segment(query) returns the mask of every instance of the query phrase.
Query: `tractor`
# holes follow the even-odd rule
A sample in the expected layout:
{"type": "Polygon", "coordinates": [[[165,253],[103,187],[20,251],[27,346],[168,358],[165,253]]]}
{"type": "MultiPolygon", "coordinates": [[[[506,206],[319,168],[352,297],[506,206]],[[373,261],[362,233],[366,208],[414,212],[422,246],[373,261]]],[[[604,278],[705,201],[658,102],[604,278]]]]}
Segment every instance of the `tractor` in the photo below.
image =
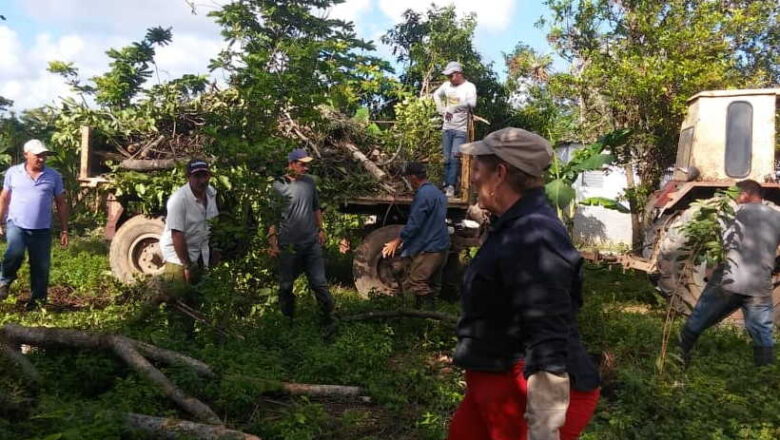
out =
{"type": "MultiPolygon", "coordinates": [[[[717,191],[730,187],[740,180],[751,179],[762,184],[765,201],[776,208],[780,201],[780,144],[776,124],[779,118],[780,89],[706,91],[696,94],[688,100],[688,111],[681,127],[675,164],[670,180],[650,196],[645,212],[645,232],[641,255],[626,254],[618,257],[623,266],[648,272],[659,290],[670,299],[677,294],[681,301],[674,301],[678,312],[688,315],[695,305],[705,285],[712,268],[703,263],[698,265],[684,264],[681,258],[686,239],[679,227],[690,220],[694,212],[692,202],[713,197],[717,191]]],[[[773,297],[775,308],[775,322],[780,322],[780,274],[775,273],[773,297]]],[[[737,311],[731,319],[741,320],[741,312],[737,311]]]]}

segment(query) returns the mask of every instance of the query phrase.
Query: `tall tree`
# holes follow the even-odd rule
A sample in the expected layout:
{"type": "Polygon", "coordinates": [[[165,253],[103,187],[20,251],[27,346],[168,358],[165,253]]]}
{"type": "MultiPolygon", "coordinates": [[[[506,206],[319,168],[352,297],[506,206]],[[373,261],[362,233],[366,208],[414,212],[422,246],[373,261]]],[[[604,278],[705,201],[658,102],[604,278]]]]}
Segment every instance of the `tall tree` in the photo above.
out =
{"type": "MultiPolygon", "coordinates": [[[[559,55],[571,63],[573,71],[558,78],[562,86],[578,99],[580,130],[590,139],[616,128],[630,128],[635,132],[631,142],[614,152],[621,163],[638,172],[642,185],[631,185],[627,193],[633,213],[641,213],[648,190],[655,187],[664,169],[674,162],[678,130],[686,109],[686,99],[699,91],[711,89],[763,87],[777,82],[777,20],[780,4],[774,0],[734,1],[694,0],[672,0],[664,2],[648,0],[546,0],[553,16],[549,22],[549,38],[559,55]]],[[[635,216],[635,245],[641,229],[635,216]]]]}

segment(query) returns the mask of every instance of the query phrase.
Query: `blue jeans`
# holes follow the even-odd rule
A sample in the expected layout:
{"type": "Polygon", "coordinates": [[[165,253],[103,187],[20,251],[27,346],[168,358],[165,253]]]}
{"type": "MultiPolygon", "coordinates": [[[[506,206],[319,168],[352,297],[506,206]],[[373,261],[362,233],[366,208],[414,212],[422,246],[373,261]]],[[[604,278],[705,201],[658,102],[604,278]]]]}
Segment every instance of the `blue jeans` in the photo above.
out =
{"type": "Polygon", "coordinates": [[[719,275],[715,275],[708,283],[698,301],[691,315],[688,319],[683,329],[683,337],[689,340],[691,346],[702,332],[721,321],[738,309],[742,309],[746,329],[750,335],[756,347],[773,347],[774,343],[773,332],[773,303],[771,295],[755,296],[740,295],[726,291],[721,286],[721,279],[719,275]]]}
{"type": "Polygon", "coordinates": [[[278,298],[282,313],[290,318],[294,315],[295,303],[295,297],[293,293],[293,283],[305,271],[309,286],[324,313],[329,314],[333,307],[333,301],[328,289],[323,256],[321,245],[317,241],[309,243],[282,246],[279,256],[279,289],[278,298]]]}
{"type": "Polygon", "coordinates": [[[46,300],[51,258],[51,229],[24,229],[16,226],[9,220],[6,226],[7,247],[2,262],[0,280],[0,285],[10,285],[17,277],[17,273],[24,259],[25,250],[29,253],[30,281],[32,296],[31,301],[41,301],[46,300]]]}
{"type": "Polygon", "coordinates": [[[456,154],[460,154],[460,148],[462,144],[466,142],[466,132],[448,129],[443,131],[442,142],[444,162],[444,176],[446,185],[451,185],[457,189],[461,170],[461,162],[460,157],[456,157],[456,154]]]}

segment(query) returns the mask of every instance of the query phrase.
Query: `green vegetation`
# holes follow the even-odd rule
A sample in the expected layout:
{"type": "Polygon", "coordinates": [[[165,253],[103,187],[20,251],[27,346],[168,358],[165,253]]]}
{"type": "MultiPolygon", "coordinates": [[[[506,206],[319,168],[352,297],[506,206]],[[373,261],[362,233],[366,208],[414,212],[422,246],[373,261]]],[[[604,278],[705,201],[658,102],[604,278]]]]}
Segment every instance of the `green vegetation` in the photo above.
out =
{"type": "MultiPolygon", "coordinates": [[[[204,314],[227,328],[243,335],[245,340],[219,337],[210,327],[198,324],[194,340],[187,340],[168,325],[172,313],[160,307],[139,320],[143,291],[118,287],[104,277],[107,268],[104,247],[98,238],[77,239],[70,249],[55,251],[52,292],[67,288],[72,294],[52,297],[54,305],[45,311],[24,314],[13,297],[0,304],[0,322],[76,328],[118,333],[189,354],[214,366],[220,377],[214,380],[199,378],[188,370],[170,366],[162,370],[186,391],[206,401],[230,426],[270,439],[440,439],[445,436],[447,423],[463,394],[462,374],[448,362],[455,341],[452,329],[443,323],[413,319],[343,323],[328,337],[316,320],[316,305],[302,282],[295,287],[302,301],[301,314],[291,326],[276,309],[271,288],[232,290],[224,278],[228,273],[226,265],[215,270],[202,288],[205,297],[204,314]],[[296,398],[270,393],[276,380],[312,383],[364,386],[373,403],[296,398]],[[79,292],[80,301],[63,302],[79,292]],[[106,295],[112,299],[111,306],[100,300],[106,295]],[[77,277],[84,282],[71,284],[77,277]]],[[[780,386],[780,366],[757,370],[752,367],[749,342],[741,329],[717,328],[703,338],[692,367],[684,372],[675,364],[659,377],[653,364],[659,349],[664,313],[663,302],[642,275],[593,266],[586,271],[586,303],[579,320],[589,350],[601,358],[604,377],[603,398],[583,440],[668,439],[771,439],[780,435],[780,404],[774,396],[780,386]]],[[[186,418],[171,402],[108,353],[61,348],[36,350],[28,356],[45,379],[34,406],[0,417],[0,439],[91,439],[134,438],[123,432],[118,416],[125,411],[186,418]]],[[[352,289],[341,287],[334,289],[340,316],[371,310],[390,310],[405,306],[403,298],[360,299],[352,289]]],[[[36,397],[1,366],[0,392],[17,399],[36,397]]],[[[438,310],[457,314],[457,305],[441,303],[438,310]]],[[[27,280],[24,275],[15,286],[25,294],[27,280]]],[[[339,267],[330,267],[330,273],[340,273],[339,267]]]]}

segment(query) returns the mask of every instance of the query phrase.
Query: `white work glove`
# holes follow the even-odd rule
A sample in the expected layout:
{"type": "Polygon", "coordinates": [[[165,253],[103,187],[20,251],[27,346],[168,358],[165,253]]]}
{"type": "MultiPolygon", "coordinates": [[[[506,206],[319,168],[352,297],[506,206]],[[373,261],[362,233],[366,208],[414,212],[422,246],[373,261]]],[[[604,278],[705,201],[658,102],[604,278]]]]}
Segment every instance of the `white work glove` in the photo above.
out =
{"type": "Polygon", "coordinates": [[[539,371],[529,377],[527,383],[527,401],[525,417],[528,423],[529,435],[528,440],[560,440],[559,429],[564,425],[569,402],[569,395],[570,391],[568,374],[559,375],[545,371],[539,371]]]}

